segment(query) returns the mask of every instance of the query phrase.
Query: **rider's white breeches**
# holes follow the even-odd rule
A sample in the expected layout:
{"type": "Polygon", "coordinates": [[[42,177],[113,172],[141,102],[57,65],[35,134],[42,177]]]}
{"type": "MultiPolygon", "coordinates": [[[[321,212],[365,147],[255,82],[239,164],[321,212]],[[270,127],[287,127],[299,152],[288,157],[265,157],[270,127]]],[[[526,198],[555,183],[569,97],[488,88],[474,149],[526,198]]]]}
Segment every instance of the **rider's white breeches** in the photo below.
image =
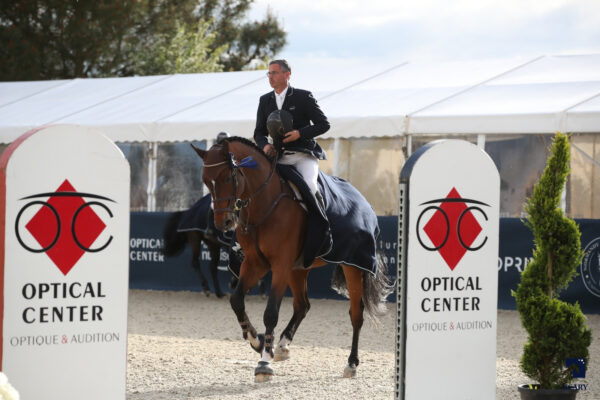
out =
{"type": "Polygon", "coordinates": [[[315,194],[318,190],[317,180],[318,176],[318,159],[311,154],[299,152],[288,154],[284,153],[277,163],[288,165],[294,165],[305,181],[313,194],[315,194]]]}

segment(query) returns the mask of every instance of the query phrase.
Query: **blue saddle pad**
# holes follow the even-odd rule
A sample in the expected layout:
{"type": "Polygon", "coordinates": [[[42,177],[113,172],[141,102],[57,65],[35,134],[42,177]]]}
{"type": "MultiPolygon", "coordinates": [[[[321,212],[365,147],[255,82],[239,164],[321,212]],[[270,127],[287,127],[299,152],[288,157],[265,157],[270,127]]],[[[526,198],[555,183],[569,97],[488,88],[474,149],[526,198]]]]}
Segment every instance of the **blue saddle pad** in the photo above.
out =
{"type": "Polygon", "coordinates": [[[304,256],[304,266],[309,267],[317,256],[330,263],[344,263],[373,273],[377,271],[376,242],[379,232],[377,216],[371,206],[360,192],[344,179],[328,175],[320,171],[318,179],[319,189],[324,199],[326,211],[326,220],[318,210],[316,200],[301,176],[293,166],[277,164],[278,171],[283,178],[291,181],[299,188],[304,200],[308,204],[309,212],[305,241],[304,256]]]}

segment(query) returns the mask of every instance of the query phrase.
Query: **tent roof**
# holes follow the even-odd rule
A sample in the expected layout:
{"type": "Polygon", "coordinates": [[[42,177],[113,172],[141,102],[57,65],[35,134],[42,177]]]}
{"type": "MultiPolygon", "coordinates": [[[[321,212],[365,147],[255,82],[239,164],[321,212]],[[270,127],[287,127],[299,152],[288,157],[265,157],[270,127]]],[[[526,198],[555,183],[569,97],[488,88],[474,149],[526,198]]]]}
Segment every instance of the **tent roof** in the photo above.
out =
{"type": "MultiPolygon", "coordinates": [[[[352,137],[395,136],[407,134],[435,134],[552,133],[558,130],[569,132],[600,132],[600,54],[566,56],[545,56],[529,59],[463,61],[436,63],[402,63],[379,69],[375,64],[317,65],[293,72],[291,85],[312,90],[333,125],[326,137],[348,138],[352,137]]],[[[252,136],[259,96],[270,90],[263,71],[236,72],[119,78],[106,78],[19,82],[0,82],[0,142],[7,143],[36,126],[51,124],[77,124],[95,127],[116,141],[172,141],[213,139],[220,130],[244,137],[252,136]]]]}

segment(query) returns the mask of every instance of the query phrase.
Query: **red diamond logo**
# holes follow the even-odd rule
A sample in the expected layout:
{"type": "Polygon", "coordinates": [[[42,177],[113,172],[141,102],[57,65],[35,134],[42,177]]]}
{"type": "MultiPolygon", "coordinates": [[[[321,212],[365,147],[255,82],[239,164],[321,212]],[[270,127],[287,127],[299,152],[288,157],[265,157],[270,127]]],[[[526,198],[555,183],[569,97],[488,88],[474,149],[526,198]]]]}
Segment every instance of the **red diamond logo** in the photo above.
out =
{"type": "MultiPolygon", "coordinates": [[[[467,205],[463,202],[454,200],[452,201],[442,201],[440,208],[447,214],[448,222],[441,211],[437,210],[424,227],[425,232],[436,248],[439,247],[438,251],[452,271],[463,257],[467,250],[465,246],[469,247],[475,240],[482,230],[481,226],[471,212],[469,211],[464,214],[460,222],[460,228],[458,225],[461,214],[467,209],[467,205]]],[[[452,188],[445,199],[461,199],[461,197],[456,189],[452,188]]]]}
{"type": "Polygon", "coordinates": [[[40,209],[26,225],[26,228],[43,249],[50,246],[56,237],[58,229],[60,228],[58,240],[46,253],[63,274],[67,275],[85,252],[76,242],[73,237],[72,230],[74,230],[78,240],[82,246],[89,248],[105,228],[105,224],[89,206],[82,208],[77,216],[75,226],[73,226],[73,218],[77,210],[86,203],[81,196],[75,195],[76,191],[69,181],[65,180],[55,192],[68,192],[74,194],[66,196],[51,196],[47,201],[57,212],[60,222],[60,227],[58,226],[55,214],[49,207],[42,206],[40,209]]]}

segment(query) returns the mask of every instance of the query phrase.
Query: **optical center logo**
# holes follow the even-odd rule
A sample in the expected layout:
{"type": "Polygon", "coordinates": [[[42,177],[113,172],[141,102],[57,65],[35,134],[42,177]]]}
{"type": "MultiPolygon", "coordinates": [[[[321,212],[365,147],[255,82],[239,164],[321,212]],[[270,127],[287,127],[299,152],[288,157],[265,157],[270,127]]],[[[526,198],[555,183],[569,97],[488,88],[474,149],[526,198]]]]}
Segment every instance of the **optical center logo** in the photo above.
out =
{"type": "Polygon", "coordinates": [[[32,200],[21,207],[15,222],[15,231],[17,239],[23,248],[32,253],[45,253],[63,274],[67,275],[85,253],[99,252],[107,248],[113,239],[112,235],[102,245],[91,247],[107,226],[91,206],[96,206],[96,210],[101,210],[110,218],[114,217],[107,204],[115,201],[97,194],[79,193],[66,178],[55,192],[35,194],[19,200],[32,200]],[[21,221],[34,206],[41,206],[28,222],[21,221]],[[27,230],[40,247],[35,246],[29,241],[23,239],[23,229],[27,230]],[[92,200],[87,201],[83,198],[92,200]]]}
{"type": "Polygon", "coordinates": [[[467,251],[476,251],[482,248],[487,241],[487,236],[478,244],[473,244],[483,229],[473,214],[478,212],[487,222],[488,216],[482,207],[491,207],[487,204],[477,200],[462,198],[454,186],[445,198],[432,200],[422,203],[421,206],[426,206],[420,214],[417,221],[417,238],[422,247],[429,251],[437,251],[445,261],[449,268],[453,271],[464,256],[467,251]],[[434,246],[429,245],[424,242],[421,231],[421,223],[425,223],[422,229],[434,246]],[[433,215],[425,222],[425,218],[430,215],[433,210],[433,215]]]}

